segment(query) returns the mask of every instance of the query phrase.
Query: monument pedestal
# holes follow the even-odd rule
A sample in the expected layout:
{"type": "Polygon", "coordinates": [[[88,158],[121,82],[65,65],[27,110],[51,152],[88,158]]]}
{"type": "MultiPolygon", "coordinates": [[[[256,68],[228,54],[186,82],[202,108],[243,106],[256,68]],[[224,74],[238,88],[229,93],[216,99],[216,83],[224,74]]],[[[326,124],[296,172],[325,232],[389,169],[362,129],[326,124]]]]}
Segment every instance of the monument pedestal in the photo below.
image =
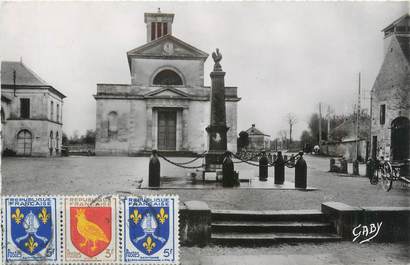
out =
{"type": "Polygon", "coordinates": [[[211,100],[210,124],[206,129],[208,134],[209,146],[208,152],[205,157],[205,171],[215,171],[218,169],[222,169],[222,165],[227,149],[227,132],[229,129],[226,125],[225,89],[224,80],[225,72],[223,72],[220,63],[222,56],[216,48],[216,53],[211,54],[215,62],[214,68],[210,75],[211,79],[211,89],[210,102],[211,100]]]}

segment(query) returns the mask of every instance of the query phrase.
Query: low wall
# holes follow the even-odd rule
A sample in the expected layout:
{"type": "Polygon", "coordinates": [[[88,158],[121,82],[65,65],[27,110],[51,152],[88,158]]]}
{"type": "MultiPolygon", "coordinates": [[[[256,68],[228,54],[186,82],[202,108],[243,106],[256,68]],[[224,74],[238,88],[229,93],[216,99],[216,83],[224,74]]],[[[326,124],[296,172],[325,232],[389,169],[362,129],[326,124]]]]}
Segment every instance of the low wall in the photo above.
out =
{"type": "MultiPolygon", "coordinates": [[[[356,152],[356,142],[354,141],[343,141],[345,142],[341,142],[322,144],[321,147],[321,153],[326,154],[324,155],[339,157],[343,157],[347,160],[350,160],[355,158],[356,152]]],[[[359,155],[362,159],[366,159],[366,151],[367,145],[366,140],[360,140],[359,143],[359,155]]]]}
{"type": "Polygon", "coordinates": [[[321,207],[322,211],[334,225],[338,234],[346,240],[353,240],[357,237],[356,241],[360,242],[369,238],[373,241],[378,242],[387,242],[410,241],[410,207],[356,207],[337,202],[324,202],[321,207]]]}
{"type": "Polygon", "coordinates": [[[197,201],[188,201],[181,205],[180,204],[179,217],[179,231],[180,241],[181,245],[190,246],[204,246],[208,244],[210,240],[211,234],[211,210],[205,202],[197,201]]]}

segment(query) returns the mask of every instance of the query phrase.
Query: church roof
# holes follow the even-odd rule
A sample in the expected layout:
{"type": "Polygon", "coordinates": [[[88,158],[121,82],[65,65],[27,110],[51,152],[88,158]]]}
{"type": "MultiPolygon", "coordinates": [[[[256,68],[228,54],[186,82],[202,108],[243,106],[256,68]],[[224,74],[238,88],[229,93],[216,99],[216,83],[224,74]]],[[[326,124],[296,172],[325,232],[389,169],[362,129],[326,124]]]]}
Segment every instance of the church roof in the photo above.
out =
{"type": "Polygon", "coordinates": [[[166,35],[157,39],[131,50],[127,52],[127,57],[130,64],[130,57],[155,58],[167,58],[171,59],[175,58],[190,59],[199,59],[206,60],[209,55],[205,52],[200,50],[185,42],[171,35],[166,35]],[[163,44],[171,42],[173,46],[171,52],[165,52],[163,44]]]}
{"type": "Polygon", "coordinates": [[[267,135],[265,134],[255,127],[255,124],[252,124],[252,127],[251,127],[245,131],[249,134],[247,135],[258,135],[269,136],[271,135],[267,135]]]}
{"type": "Polygon", "coordinates": [[[408,37],[396,36],[398,42],[404,54],[406,59],[410,62],[410,37],[408,37]]]}
{"type": "Polygon", "coordinates": [[[21,62],[9,61],[3,61],[1,64],[1,85],[14,85],[13,71],[16,70],[16,85],[39,86],[50,86],[42,79],[35,73],[21,62]]]}
{"type": "Polygon", "coordinates": [[[15,72],[15,84],[17,89],[23,86],[27,88],[33,87],[46,88],[52,92],[63,98],[67,97],[50,85],[40,77],[33,71],[21,62],[11,61],[1,61],[1,86],[3,87],[14,86],[14,70],[15,72]]]}
{"type": "Polygon", "coordinates": [[[383,32],[395,26],[401,22],[405,19],[409,19],[410,17],[410,15],[408,14],[404,14],[404,15],[400,17],[394,21],[386,27],[385,28],[381,30],[383,32]]]}

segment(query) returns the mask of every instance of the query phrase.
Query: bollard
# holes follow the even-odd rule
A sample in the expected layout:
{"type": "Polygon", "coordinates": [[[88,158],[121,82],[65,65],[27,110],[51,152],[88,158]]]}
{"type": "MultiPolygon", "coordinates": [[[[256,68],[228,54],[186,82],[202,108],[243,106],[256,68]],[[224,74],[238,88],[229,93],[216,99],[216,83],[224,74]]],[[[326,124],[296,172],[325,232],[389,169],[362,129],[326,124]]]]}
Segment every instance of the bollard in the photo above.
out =
{"type": "Polygon", "coordinates": [[[295,168],[295,188],[299,188],[306,189],[307,185],[307,166],[306,162],[303,158],[303,152],[299,152],[300,157],[296,163],[295,168]]]}
{"type": "Polygon", "coordinates": [[[160,162],[157,155],[157,151],[156,150],[152,150],[152,156],[150,157],[149,166],[149,187],[160,187],[160,162]]]}
{"type": "Polygon", "coordinates": [[[285,169],[284,160],[282,156],[282,152],[280,151],[278,151],[277,159],[275,160],[274,173],[274,183],[277,184],[283,184],[285,179],[285,169]]]}
{"type": "Polygon", "coordinates": [[[369,158],[366,164],[366,175],[370,180],[373,177],[374,173],[375,164],[373,159],[371,158],[369,158]]]}
{"type": "Polygon", "coordinates": [[[231,154],[228,150],[226,153],[225,151],[225,157],[222,164],[222,172],[223,176],[222,179],[222,183],[223,187],[231,187],[235,186],[236,183],[235,178],[234,166],[233,162],[231,158],[231,154]]]}
{"type": "Polygon", "coordinates": [[[353,175],[357,175],[358,177],[359,173],[359,162],[360,161],[357,160],[353,161],[353,175]]]}
{"type": "Polygon", "coordinates": [[[262,181],[267,181],[268,175],[268,159],[264,150],[262,153],[261,159],[260,157],[259,162],[259,180],[262,181]]]}
{"type": "Polygon", "coordinates": [[[335,160],[336,159],[332,158],[330,160],[330,167],[329,172],[336,172],[335,167],[335,160]]]}

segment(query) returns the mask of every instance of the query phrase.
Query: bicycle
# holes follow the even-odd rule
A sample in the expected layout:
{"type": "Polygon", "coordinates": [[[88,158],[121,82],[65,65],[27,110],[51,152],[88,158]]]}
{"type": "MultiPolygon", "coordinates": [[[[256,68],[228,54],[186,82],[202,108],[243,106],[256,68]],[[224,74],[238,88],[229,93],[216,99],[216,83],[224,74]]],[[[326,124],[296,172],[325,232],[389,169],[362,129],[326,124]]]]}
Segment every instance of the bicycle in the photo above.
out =
{"type": "Polygon", "coordinates": [[[383,156],[380,160],[376,160],[375,169],[375,170],[370,179],[370,183],[374,185],[375,185],[380,182],[381,185],[384,191],[391,191],[393,181],[398,179],[400,178],[399,173],[399,169],[395,167],[392,167],[392,164],[388,161],[383,159],[383,156]]]}

